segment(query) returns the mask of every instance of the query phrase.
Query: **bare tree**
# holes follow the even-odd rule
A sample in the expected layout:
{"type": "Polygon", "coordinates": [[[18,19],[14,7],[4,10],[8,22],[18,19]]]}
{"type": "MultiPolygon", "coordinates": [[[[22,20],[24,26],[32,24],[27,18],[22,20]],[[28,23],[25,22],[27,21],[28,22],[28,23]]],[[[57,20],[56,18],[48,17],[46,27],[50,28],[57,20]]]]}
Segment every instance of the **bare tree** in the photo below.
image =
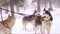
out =
{"type": "Polygon", "coordinates": [[[17,11],[18,12],[19,12],[19,8],[21,7],[17,6],[16,5],[17,11]]]}
{"type": "Polygon", "coordinates": [[[25,0],[6,0],[6,2],[2,3],[2,6],[10,6],[11,10],[11,15],[14,16],[14,12],[13,14],[14,10],[14,5],[18,6],[19,4],[19,7],[24,6],[24,4],[25,0]]]}
{"type": "Polygon", "coordinates": [[[37,4],[37,9],[38,13],[37,16],[41,10],[40,8],[41,2],[41,0],[33,0],[32,3],[36,2],[37,4]]]}
{"type": "Polygon", "coordinates": [[[52,11],[53,11],[51,4],[52,6],[51,1],[51,0],[49,0],[49,10],[52,11]]]}
{"type": "MultiPolygon", "coordinates": [[[[6,2],[8,0],[0,0],[0,7],[2,7],[2,4],[6,2]]],[[[0,9],[1,19],[2,22],[3,20],[2,13],[2,9],[0,9]]]]}
{"type": "MultiPolygon", "coordinates": [[[[0,7],[2,7],[2,4],[6,2],[6,0],[0,0],[0,7]]],[[[0,13],[1,15],[1,11],[2,11],[0,8],[0,13]]]]}
{"type": "Polygon", "coordinates": [[[59,9],[60,7],[60,0],[57,0],[58,6],[59,9]]]}
{"type": "MultiPolygon", "coordinates": [[[[3,7],[8,10],[8,6],[3,7]]],[[[5,11],[5,14],[8,14],[8,11],[5,11]]]]}
{"type": "Polygon", "coordinates": [[[37,9],[39,13],[40,11],[40,1],[42,0],[37,0],[37,9]]]}
{"type": "Polygon", "coordinates": [[[2,12],[0,8],[0,10],[0,15],[2,12]]]}
{"type": "Polygon", "coordinates": [[[40,6],[41,0],[33,0],[33,2],[37,2],[37,11],[40,12],[40,6]]]}
{"type": "MultiPolygon", "coordinates": [[[[12,11],[14,12],[14,4],[15,5],[20,5],[21,6],[22,4],[22,7],[25,0],[10,0],[10,3],[9,1],[11,10],[12,11]]],[[[13,17],[14,15],[15,14],[11,12],[12,15],[13,17]]]]}

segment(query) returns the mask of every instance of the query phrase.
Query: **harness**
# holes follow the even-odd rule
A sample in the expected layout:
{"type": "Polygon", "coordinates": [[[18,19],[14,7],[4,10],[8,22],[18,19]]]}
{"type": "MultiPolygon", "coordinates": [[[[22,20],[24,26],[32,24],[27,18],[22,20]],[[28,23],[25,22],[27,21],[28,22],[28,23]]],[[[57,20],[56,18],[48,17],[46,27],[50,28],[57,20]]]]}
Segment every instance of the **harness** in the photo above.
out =
{"type": "MultiPolygon", "coordinates": [[[[3,23],[2,11],[1,12],[1,19],[0,24],[6,28],[11,29],[10,27],[7,27],[9,26],[3,23]]],[[[2,10],[1,7],[0,10],[2,10]]]]}
{"type": "Polygon", "coordinates": [[[2,23],[1,22],[0,24],[2,24],[2,27],[3,26],[8,29],[12,29],[9,27],[8,26],[8,25],[4,23],[3,22],[2,20],[2,23]]]}

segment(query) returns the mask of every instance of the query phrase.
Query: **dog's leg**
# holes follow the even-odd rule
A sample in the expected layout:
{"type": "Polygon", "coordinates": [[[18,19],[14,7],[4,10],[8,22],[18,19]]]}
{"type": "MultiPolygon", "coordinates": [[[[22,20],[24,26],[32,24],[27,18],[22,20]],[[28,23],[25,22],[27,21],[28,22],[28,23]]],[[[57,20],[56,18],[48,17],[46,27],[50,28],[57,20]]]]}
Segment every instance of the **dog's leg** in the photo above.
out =
{"type": "Polygon", "coordinates": [[[35,33],[36,34],[36,28],[33,28],[33,29],[35,33]]]}
{"type": "Polygon", "coordinates": [[[47,32],[48,30],[47,34],[50,34],[50,29],[48,27],[47,32]]]}
{"type": "Polygon", "coordinates": [[[43,34],[42,29],[41,27],[41,34],[43,34]]]}
{"type": "Polygon", "coordinates": [[[50,34],[50,25],[48,29],[47,27],[47,34],[50,34]]]}
{"type": "Polygon", "coordinates": [[[9,33],[5,32],[5,34],[11,34],[13,33],[9,33]]]}
{"type": "Polygon", "coordinates": [[[41,28],[40,31],[41,29],[41,34],[43,34],[42,30],[42,26],[41,28]]]}
{"type": "Polygon", "coordinates": [[[51,20],[50,22],[47,29],[47,33],[50,34],[51,24],[51,20]]]}
{"type": "Polygon", "coordinates": [[[9,30],[9,34],[12,34],[12,32],[13,31],[9,30]]]}
{"type": "Polygon", "coordinates": [[[23,30],[26,30],[26,25],[23,25],[23,30]]]}
{"type": "Polygon", "coordinates": [[[36,29],[35,25],[33,25],[33,29],[35,33],[36,34],[36,29]]]}
{"type": "Polygon", "coordinates": [[[44,24],[43,24],[41,28],[41,34],[45,34],[45,28],[46,28],[44,24]]]}
{"type": "Polygon", "coordinates": [[[5,30],[4,29],[4,33],[7,34],[9,33],[6,32],[10,32],[5,30]]]}
{"type": "Polygon", "coordinates": [[[46,22],[42,21],[41,33],[41,34],[45,34],[45,31],[46,27],[44,23],[46,22]]]}
{"type": "Polygon", "coordinates": [[[42,34],[45,34],[45,28],[42,28],[42,34]]]}
{"type": "Polygon", "coordinates": [[[50,34],[50,30],[51,26],[50,25],[47,29],[47,33],[50,34]]]}
{"type": "Polygon", "coordinates": [[[8,30],[7,28],[5,31],[5,34],[12,34],[12,33],[11,29],[8,30]]]}
{"type": "Polygon", "coordinates": [[[27,23],[23,23],[23,30],[26,30],[26,27],[27,23]]]}

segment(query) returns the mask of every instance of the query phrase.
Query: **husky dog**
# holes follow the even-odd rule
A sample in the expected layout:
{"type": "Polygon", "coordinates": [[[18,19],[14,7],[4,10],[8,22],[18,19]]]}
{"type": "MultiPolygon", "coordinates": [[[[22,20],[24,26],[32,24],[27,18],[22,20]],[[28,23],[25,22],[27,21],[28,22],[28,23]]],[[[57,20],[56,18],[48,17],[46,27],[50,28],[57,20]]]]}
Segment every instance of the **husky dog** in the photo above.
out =
{"type": "Polygon", "coordinates": [[[22,21],[23,23],[22,22],[23,26],[23,29],[26,30],[26,26],[29,22],[30,23],[34,24],[35,22],[36,15],[39,13],[35,10],[36,11],[32,14],[34,15],[24,16],[22,21]]]}
{"type": "Polygon", "coordinates": [[[42,34],[45,34],[45,30],[47,29],[47,33],[50,34],[51,23],[52,23],[53,18],[49,10],[45,10],[44,8],[44,12],[46,13],[43,13],[44,16],[42,20],[42,34]]]}
{"type": "Polygon", "coordinates": [[[34,27],[35,33],[36,34],[36,28],[37,30],[40,26],[41,29],[40,29],[42,33],[42,18],[40,14],[38,14],[38,15],[35,19],[34,27]]]}
{"type": "Polygon", "coordinates": [[[16,20],[14,16],[10,16],[10,14],[7,19],[1,22],[0,20],[0,34],[12,34],[11,31],[12,28],[16,20]]]}
{"type": "Polygon", "coordinates": [[[33,29],[35,32],[35,34],[36,34],[36,29],[40,27],[42,24],[42,18],[39,13],[39,12],[35,10],[36,11],[32,14],[34,15],[31,15],[23,17],[23,21],[22,19],[23,25],[23,29],[26,30],[26,26],[28,23],[32,23],[33,27],[33,29]]]}

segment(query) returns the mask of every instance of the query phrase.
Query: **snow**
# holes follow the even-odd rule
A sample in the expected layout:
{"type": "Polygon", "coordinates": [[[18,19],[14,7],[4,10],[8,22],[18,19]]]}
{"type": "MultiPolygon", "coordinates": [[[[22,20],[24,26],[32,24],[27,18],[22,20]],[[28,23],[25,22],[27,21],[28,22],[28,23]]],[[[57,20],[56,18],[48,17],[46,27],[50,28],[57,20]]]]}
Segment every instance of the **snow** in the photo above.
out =
{"type": "MultiPolygon", "coordinates": [[[[12,33],[15,34],[34,34],[33,26],[30,24],[27,25],[27,30],[25,30],[27,31],[23,30],[22,21],[23,16],[21,15],[17,15],[20,17],[16,17],[16,22],[13,28],[12,29],[12,33]]],[[[51,13],[53,17],[52,25],[51,28],[51,32],[49,33],[54,34],[60,34],[60,9],[58,8],[54,8],[54,11],[51,11],[51,13]]],[[[28,10],[24,13],[27,14],[32,14],[33,9],[26,9],[28,10]]],[[[38,28],[37,33],[40,33],[39,29],[38,28]]],[[[22,11],[22,13],[23,13],[23,12],[22,11]]]]}
{"type": "MultiPolygon", "coordinates": [[[[24,16],[23,15],[15,14],[15,17],[16,17],[16,21],[12,29],[12,34],[34,34],[34,30],[33,30],[33,27],[32,24],[29,23],[26,27],[27,29],[26,31],[25,30],[23,30],[22,20],[24,16]]],[[[51,11],[51,13],[53,17],[52,26],[51,26],[51,31],[50,32],[51,34],[60,34],[60,9],[59,8],[54,8],[54,11],[51,11]]],[[[24,11],[21,11],[21,13],[28,14],[30,15],[33,14],[34,11],[34,9],[28,9],[24,11]]],[[[7,18],[7,14],[3,14],[3,18],[5,20],[7,18]]],[[[37,29],[37,33],[40,33],[40,30],[39,29],[37,29]]],[[[1,17],[0,17],[0,20],[1,20],[1,17]]],[[[1,16],[1,15],[0,15],[1,16]]]]}

